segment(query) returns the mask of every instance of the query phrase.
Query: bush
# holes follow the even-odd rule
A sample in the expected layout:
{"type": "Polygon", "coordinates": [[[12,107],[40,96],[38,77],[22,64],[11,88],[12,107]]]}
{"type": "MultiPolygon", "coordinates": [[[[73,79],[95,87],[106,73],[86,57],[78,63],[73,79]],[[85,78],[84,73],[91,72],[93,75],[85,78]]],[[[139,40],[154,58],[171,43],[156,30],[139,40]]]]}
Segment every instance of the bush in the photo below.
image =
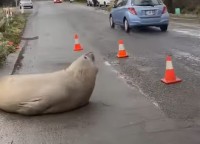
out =
{"type": "Polygon", "coordinates": [[[0,34],[0,65],[2,65],[5,61],[7,56],[11,53],[15,52],[16,50],[16,48],[19,44],[21,40],[21,34],[23,29],[25,25],[26,19],[26,15],[25,15],[18,14],[14,16],[12,21],[9,21],[9,25],[8,26],[7,22],[0,28],[0,32],[3,32],[1,33],[0,34]]]}
{"type": "Polygon", "coordinates": [[[4,23],[0,28],[0,32],[5,32],[6,26],[4,23]]]}
{"type": "Polygon", "coordinates": [[[182,11],[182,13],[193,14],[199,14],[200,0],[183,0],[185,1],[181,0],[163,0],[166,5],[167,5],[170,12],[174,13],[174,9],[176,8],[180,8],[182,11]]]}
{"type": "Polygon", "coordinates": [[[199,7],[196,7],[195,11],[194,9],[194,14],[200,15],[200,6],[198,6],[199,7]]]}
{"type": "Polygon", "coordinates": [[[22,29],[24,28],[25,24],[25,19],[24,15],[18,14],[18,16],[17,14],[9,24],[9,27],[7,24],[5,27],[5,31],[3,33],[4,38],[9,39],[9,41],[15,42],[14,43],[15,46],[19,44],[21,39],[20,38],[22,29]]]}
{"type": "Polygon", "coordinates": [[[0,45],[0,66],[2,66],[5,61],[7,56],[7,52],[5,48],[4,49],[3,45],[0,45]]]}
{"type": "MultiPolygon", "coordinates": [[[[0,6],[15,6],[15,0],[0,0],[0,6]]],[[[19,0],[17,0],[18,2],[19,4],[19,0]]]]}
{"type": "Polygon", "coordinates": [[[6,33],[8,32],[4,33],[4,37],[7,39],[8,39],[13,42],[14,42],[14,45],[18,45],[20,43],[20,39],[18,34],[14,33],[6,33]]]}

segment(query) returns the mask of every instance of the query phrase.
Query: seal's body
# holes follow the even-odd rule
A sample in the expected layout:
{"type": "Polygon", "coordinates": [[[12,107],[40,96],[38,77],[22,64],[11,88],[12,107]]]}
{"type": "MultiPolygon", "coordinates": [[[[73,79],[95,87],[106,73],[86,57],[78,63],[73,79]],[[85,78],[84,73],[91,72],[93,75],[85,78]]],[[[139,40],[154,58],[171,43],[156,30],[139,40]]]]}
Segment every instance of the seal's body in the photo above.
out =
{"type": "Polygon", "coordinates": [[[90,98],[93,91],[95,85],[96,77],[98,70],[94,63],[95,59],[93,53],[88,53],[83,55],[71,64],[67,69],[51,73],[38,74],[20,75],[13,75],[4,77],[0,79],[0,109],[8,112],[17,113],[25,115],[38,115],[43,114],[64,112],[72,110],[83,106],[88,104],[90,98]]]}

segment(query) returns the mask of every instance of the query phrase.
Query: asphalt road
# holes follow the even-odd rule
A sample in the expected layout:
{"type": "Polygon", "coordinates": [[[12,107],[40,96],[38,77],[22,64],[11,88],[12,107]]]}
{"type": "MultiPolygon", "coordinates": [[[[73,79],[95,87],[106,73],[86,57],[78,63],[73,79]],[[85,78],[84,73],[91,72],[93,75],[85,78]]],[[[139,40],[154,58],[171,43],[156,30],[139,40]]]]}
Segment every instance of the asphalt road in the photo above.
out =
{"type": "Polygon", "coordinates": [[[133,30],[130,34],[126,34],[121,28],[110,29],[108,19],[108,15],[104,11],[95,9],[84,5],[67,3],[55,4],[51,1],[34,2],[34,10],[25,10],[32,12],[26,27],[23,37],[31,40],[26,40],[25,50],[18,70],[14,74],[39,73],[49,72],[62,69],[66,67],[79,56],[84,53],[90,51],[94,51],[97,58],[97,64],[100,70],[97,79],[97,83],[89,105],[83,108],[67,113],[52,115],[28,117],[1,112],[0,117],[0,144],[95,144],[134,144],[132,143],[141,144],[200,144],[199,131],[200,133],[199,107],[200,57],[200,37],[199,33],[200,27],[198,24],[190,23],[179,23],[179,21],[172,21],[168,33],[162,33],[159,29],[151,28],[140,30],[133,30]],[[167,86],[159,81],[164,76],[165,66],[165,58],[168,53],[172,54],[173,58],[173,62],[177,75],[184,81],[178,84],[167,86]],[[117,59],[118,43],[118,39],[123,39],[129,56],[127,59],[117,59]],[[79,34],[79,39],[85,51],[77,52],[73,52],[74,38],[75,33],[79,34]]]}

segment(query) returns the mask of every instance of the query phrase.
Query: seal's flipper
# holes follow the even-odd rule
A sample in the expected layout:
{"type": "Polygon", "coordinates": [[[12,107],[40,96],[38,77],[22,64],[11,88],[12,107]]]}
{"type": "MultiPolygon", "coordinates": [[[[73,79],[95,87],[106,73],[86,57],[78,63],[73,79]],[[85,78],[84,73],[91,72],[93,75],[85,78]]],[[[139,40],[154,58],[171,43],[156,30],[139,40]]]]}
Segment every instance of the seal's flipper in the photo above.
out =
{"type": "Polygon", "coordinates": [[[43,111],[49,107],[47,104],[43,103],[41,98],[37,98],[35,99],[34,99],[30,101],[27,102],[23,102],[19,103],[18,107],[20,108],[16,111],[19,113],[26,115],[38,115],[42,113],[43,111]]]}

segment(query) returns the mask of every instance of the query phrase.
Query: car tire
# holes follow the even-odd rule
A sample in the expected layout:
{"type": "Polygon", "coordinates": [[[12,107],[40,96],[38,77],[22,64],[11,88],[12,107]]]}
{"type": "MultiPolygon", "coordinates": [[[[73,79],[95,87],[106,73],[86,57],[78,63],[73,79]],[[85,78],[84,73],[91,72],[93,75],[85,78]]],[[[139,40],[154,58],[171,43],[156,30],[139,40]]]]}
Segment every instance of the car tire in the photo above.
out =
{"type": "Polygon", "coordinates": [[[128,34],[130,31],[130,29],[129,24],[127,19],[125,17],[124,24],[124,29],[128,34]]]}
{"type": "Polygon", "coordinates": [[[162,32],[166,32],[168,28],[168,25],[162,25],[164,26],[160,26],[160,28],[162,32]]]}
{"type": "Polygon", "coordinates": [[[115,27],[115,22],[114,24],[112,16],[109,17],[110,27],[114,29],[115,27]]]}

